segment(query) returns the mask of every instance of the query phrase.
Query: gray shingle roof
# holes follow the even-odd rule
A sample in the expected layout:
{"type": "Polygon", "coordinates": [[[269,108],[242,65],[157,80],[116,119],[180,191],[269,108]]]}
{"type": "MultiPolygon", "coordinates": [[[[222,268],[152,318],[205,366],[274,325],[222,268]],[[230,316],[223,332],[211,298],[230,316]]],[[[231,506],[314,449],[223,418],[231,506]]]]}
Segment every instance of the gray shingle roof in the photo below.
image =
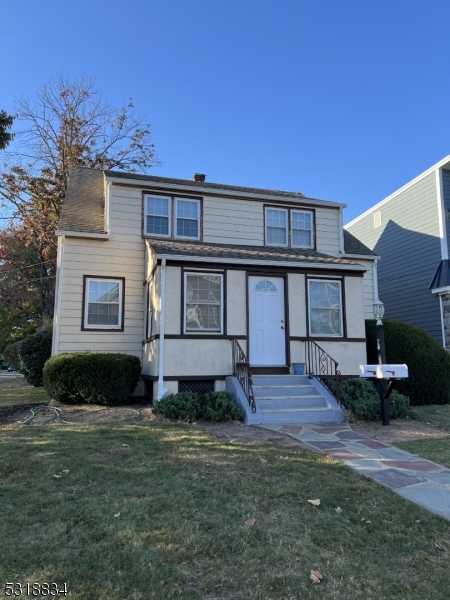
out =
{"type": "Polygon", "coordinates": [[[288,198],[305,200],[306,198],[302,193],[296,192],[281,191],[231,185],[208,182],[203,182],[174,178],[153,176],[106,170],[104,174],[108,177],[143,181],[151,183],[161,183],[169,185],[180,185],[188,187],[202,188],[211,190],[218,189],[244,193],[274,196],[280,196],[288,198]]]}
{"type": "Polygon", "coordinates": [[[349,254],[371,256],[377,256],[377,254],[371,250],[366,246],[357,238],[348,231],[344,229],[344,245],[345,253],[349,254]]]}
{"type": "Polygon", "coordinates": [[[224,261],[231,259],[261,260],[279,262],[308,262],[316,264],[329,264],[353,266],[357,264],[347,259],[337,258],[312,250],[285,248],[269,248],[262,246],[235,245],[192,242],[154,239],[147,239],[157,255],[190,256],[201,256],[213,258],[224,261]]]}
{"type": "Polygon", "coordinates": [[[103,171],[99,170],[82,168],[71,168],[68,187],[66,193],[64,202],[58,225],[58,229],[67,231],[71,231],[95,233],[104,233],[104,176],[103,171]]]}

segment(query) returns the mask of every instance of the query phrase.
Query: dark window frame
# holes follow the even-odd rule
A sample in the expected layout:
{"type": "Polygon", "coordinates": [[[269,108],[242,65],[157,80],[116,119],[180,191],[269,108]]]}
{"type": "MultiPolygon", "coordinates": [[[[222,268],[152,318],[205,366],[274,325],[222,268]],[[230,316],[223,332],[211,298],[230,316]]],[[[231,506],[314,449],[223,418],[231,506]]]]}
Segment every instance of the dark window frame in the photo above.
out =
{"type": "Polygon", "coordinates": [[[301,206],[264,204],[263,206],[264,224],[264,246],[271,248],[286,248],[310,250],[317,250],[316,218],[316,210],[314,207],[306,206],[301,206]],[[287,211],[287,241],[286,245],[274,244],[269,244],[267,241],[267,209],[275,209],[279,210],[282,209],[287,211]],[[292,219],[291,212],[307,212],[312,214],[312,246],[301,246],[292,244],[292,219]]]}
{"type": "Polygon", "coordinates": [[[142,237],[147,238],[167,239],[200,242],[203,240],[203,197],[171,193],[154,192],[150,190],[144,190],[142,193],[142,237]],[[169,235],[161,234],[148,233],[146,229],[146,219],[147,215],[146,206],[146,197],[163,198],[169,199],[170,208],[169,209],[169,235]],[[176,236],[176,222],[177,218],[176,211],[176,199],[180,200],[197,201],[199,205],[199,237],[195,237],[176,236]]]}

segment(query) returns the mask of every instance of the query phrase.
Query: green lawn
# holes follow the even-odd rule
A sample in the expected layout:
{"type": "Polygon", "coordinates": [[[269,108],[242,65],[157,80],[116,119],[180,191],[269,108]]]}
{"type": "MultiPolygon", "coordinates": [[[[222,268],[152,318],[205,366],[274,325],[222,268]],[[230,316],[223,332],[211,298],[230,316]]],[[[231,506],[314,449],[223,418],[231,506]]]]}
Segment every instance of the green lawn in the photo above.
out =
{"type": "Polygon", "coordinates": [[[295,448],[216,442],[197,426],[152,423],[79,426],[12,426],[0,431],[0,472],[2,507],[0,514],[0,581],[67,583],[72,600],[205,599],[307,600],[311,598],[377,600],[450,599],[448,568],[450,557],[450,524],[327,457],[295,448]],[[320,586],[314,586],[309,580],[310,569],[319,570],[325,578],[320,586]],[[320,508],[311,507],[307,500],[320,498],[320,508]],[[254,525],[244,525],[247,519],[255,519],[254,525]]]}
{"type": "Polygon", "coordinates": [[[450,426],[450,405],[426,405],[422,406],[416,406],[412,407],[411,412],[414,416],[420,420],[428,422],[435,424],[439,424],[445,426],[450,426]]]}
{"type": "Polygon", "coordinates": [[[435,439],[396,443],[397,446],[407,451],[450,468],[450,438],[444,438],[442,439],[435,439]]]}
{"type": "Polygon", "coordinates": [[[9,382],[7,383],[0,383],[0,407],[18,404],[26,404],[48,402],[50,399],[44,388],[35,388],[24,383],[22,387],[10,387],[9,382]]]}

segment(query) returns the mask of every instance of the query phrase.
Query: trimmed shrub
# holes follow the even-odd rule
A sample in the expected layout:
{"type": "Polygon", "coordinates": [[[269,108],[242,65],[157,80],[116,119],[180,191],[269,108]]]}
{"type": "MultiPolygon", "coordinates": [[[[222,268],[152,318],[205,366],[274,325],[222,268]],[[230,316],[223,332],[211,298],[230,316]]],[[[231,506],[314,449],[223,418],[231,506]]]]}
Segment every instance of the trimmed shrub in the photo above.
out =
{"type": "MultiPolygon", "coordinates": [[[[363,379],[349,379],[344,382],[343,386],[348,408],[356,419],[370,421],[381,419],[381,404],[379,396],[371,382],[363,379]]],[[[389,397],[391,401],[389,411],[389,415],[391,419],[400,418],[406,418],[410,407],[410,399],[394,390],[389,397]]]]}
{"type": "Polygon", "coordinates": [[[219,392],[209,392],[203,396],[202,409],[202,419],[218,422],[237,420],[242,420],[242,415],[241,411],[235,403],[229,393],[223,391],[219,392]]]}
{"type": "Polygon", "coordinates": [[[21,364],[19,353],[20,346],[23,341],[17,341],[7,346],[3,351],[3,355],[4,359],[8,365],[13,367],[18,370],[20,370],[21,364]]]}
{"type": "Polygon", "coordinates": [[[87,403],[109,405],[126,401],[129,395],[132,394],[139,380],[141,372],[141,363],[137,357],[126,354],[98,352],[60,354],[51,358],[45,363],[43,374],[44,386],[51,398],[66,403],[87,403]]]}
{"type": "Polygon", "coordinates": [[[168,395],[155,404],[153,410],[156,414],[160,414],[166,418],[173,420],[192,421],[198,419],[203,419],[217,422],[222,421],[239,420],[243,418],[240,410],[234,402],[229,393],[223,392],[210,392],[204,395],[200,395],[192,392],[184,392],[168,395]]]}
{"type": "MultiPolygon", "coordinates": [[[[409,372],[409,379],[396,382],[396,390],[410,398],[412,405],[439,404],[450,404],[450,355],[444,348],[423,330],[412,325],[395,321],[383,320],[387,363],[396,364],[407,364],[409,372]]],[[[376,344],[376,324],[374,320],[367,320],[366,324],[367,352],[369,365],[378,363],[376,344]]]]}
{"type": "Polygon", "coordinates": [[[41,387],[43,384],[43,369],[45,362],[51,357],[52,337],[52,329],[44,329],[28,336],[23,339],[20,345],[19,352],[21,363],[21,371],[29,384],[35,387],[41,387]]]}

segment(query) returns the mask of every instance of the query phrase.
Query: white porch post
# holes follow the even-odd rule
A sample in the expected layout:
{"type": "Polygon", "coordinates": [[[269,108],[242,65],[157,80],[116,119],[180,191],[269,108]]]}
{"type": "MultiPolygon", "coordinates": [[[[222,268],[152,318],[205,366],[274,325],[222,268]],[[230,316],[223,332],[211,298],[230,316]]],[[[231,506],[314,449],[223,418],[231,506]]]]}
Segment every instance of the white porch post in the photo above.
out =
{"type": "Polygon", "coordinates": [[[165,281],[166,259],[162,259],[161,266],[161,277],[160,284],[161,288],[160,293],[160,303],[161,301],[160,311],[159,346],[158,380],[157,389],[157,401],[161,400],[168,390],[164,386],[163,376],[164,372],[164,341],[165,319],[165,281]]]}

